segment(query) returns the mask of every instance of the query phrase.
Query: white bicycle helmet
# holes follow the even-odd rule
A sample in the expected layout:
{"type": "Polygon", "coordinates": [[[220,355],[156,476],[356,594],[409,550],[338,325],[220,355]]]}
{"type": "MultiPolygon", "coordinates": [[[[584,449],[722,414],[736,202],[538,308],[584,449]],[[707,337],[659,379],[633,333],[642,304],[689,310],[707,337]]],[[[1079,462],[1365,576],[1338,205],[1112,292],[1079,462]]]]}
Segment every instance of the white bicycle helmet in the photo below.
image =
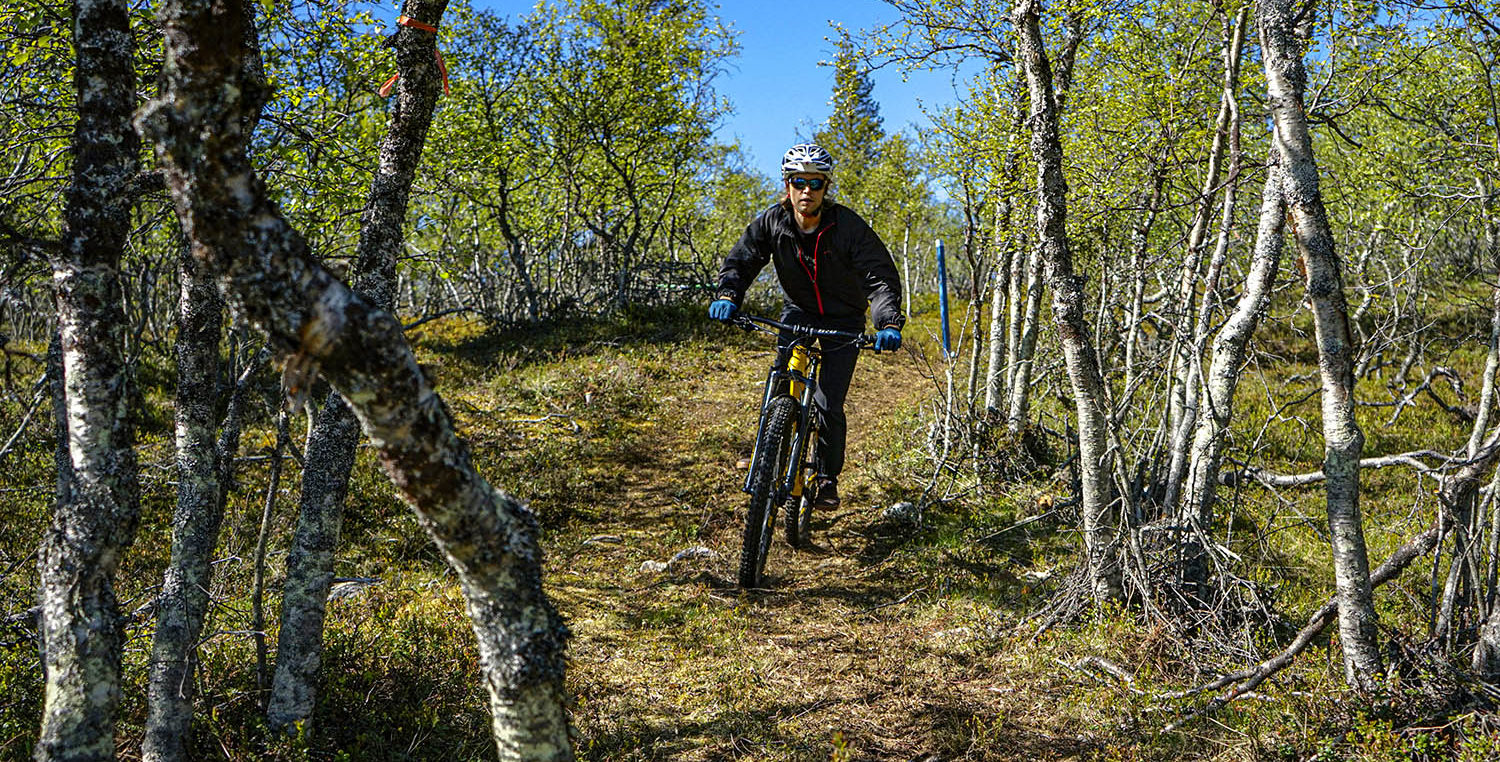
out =
{"type": "Polygon", "coordinates": [[[833,160],[830,154],[825,149],[815,144],[806,143],[795,145],[784,154],[781,164],[783,180],[799,173],[816,173],[825,175],[831,178],[833,170],[833,160]]]}

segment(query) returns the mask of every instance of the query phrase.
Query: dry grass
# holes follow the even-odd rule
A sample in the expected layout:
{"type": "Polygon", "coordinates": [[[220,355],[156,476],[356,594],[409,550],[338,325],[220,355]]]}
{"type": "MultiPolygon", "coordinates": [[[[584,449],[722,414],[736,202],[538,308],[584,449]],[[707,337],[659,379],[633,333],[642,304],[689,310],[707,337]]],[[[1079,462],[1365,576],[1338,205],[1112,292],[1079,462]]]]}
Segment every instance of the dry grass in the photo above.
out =
{"type": "MultiPolygon", "coordinates": [[[[580,756],[596,760],[1088,760],[1287,759],[1405,749],[1396,729],[1342,692],[1336,651],[1321,643],[1255,699],[1171,735],[1158,732],[1184,705],[1156,698],[1226,668],[1177,635],[1130,611],[1104,611],[1033,641],[1027,622],[1072,568],[1075,538],[1064,515],[1000,533],[1063,495],[1057,481],[989,486],[929,509],[921,527],[885,521],[882,507],[919,497],[928,473],[923,412],[934,386],[908,354],[863,357],[850,396],[851,435],[843,507],[815,518],[812,548],[794,552],[778,540],[768,563],[769,590],[742,592],[734,584],[744,499],[736,461],[748,454],[769,347],[762,338],[704,324],[693,311],[499,336],[458,320],[429,324],[416,341],[490,480],[529,501],[543,526],[548,590],[573,628],[569,677],[580,756]],[[1087,657],[1104,657],[1132,673],[1133,686],[1076,665],[1087,657]],[[652,572],[641,566],[701,545],[715,554],[652,572]]],[[[338,575],[380,577],[382,583],[331,605],[322,702],[311,739],[270,740],[259,721],[248,619],[248,550],[258,518],[265,464],[251,464],[227,519],[200,684],[199,757],[233,759],[477,759],[493,754],[473,646],[455,581],[366,452],[353,477],[338,575]]],[[[1313,490],[1273,497],[1247,488],[1230,503],[1248,575],[1277,590],[1293,619],[1321,599],[1331,583],[1313,490]]],[[[39,708],[33,646],[20,637],[0,646],[0,756],[21,760],[39,708]]],[[[30,583],[24,557],[44,518],[47,452],[44,431],[11,479],[27,489],[3,546],[4,590],[20,594],[30,583]]],[[[146,519],[122,576],[122,599],[143,601],[159,577],[171,497],[163,471],[150,469],[146,519]]],[[[1411,525],[1411,480],[1381,473],[1370,480],[1373,548],[1391,548],[1411,525]]],[[[129,647],[122,747],[126,759],[137,753],[149,622],[136,622],[129,647]]],[[[1269,428],[1257,456],[1289,468],[1306,463],[1306,420],[1269,428]]],[[[1453,426],[1416,415],[1371,437],[1381,448],[1396,447],[1453,426]]],[[[274,548],[284,548],[293,526],[297,479],[293,472],[278,506],[274,548]]],[[[166,463],[165,417],[158,409],[147,460],[166,463]]],[[[1247,383],[1247,400],[1261,399],[1285,368],[1247,383]]],[[[928,313],[907,333],[915,342],[932,332],[928,313]]],[[[1410,596],[1384,596],[1398,622],[1410,596]]],[[[252,455],[269,442],[259,427],[246,438],[252,455]]],[[[279,550],[271,558],[273,589],[285,559],[279,550]]],[[[1248,400],[1244,415],[1264,418],[1265,405],[1248,400]]],[[[1316,402],[1294,412],[1315,424],[1316,402]]],[[[1268,648],[1272,633],[1253,634],[1268,648]]]]}

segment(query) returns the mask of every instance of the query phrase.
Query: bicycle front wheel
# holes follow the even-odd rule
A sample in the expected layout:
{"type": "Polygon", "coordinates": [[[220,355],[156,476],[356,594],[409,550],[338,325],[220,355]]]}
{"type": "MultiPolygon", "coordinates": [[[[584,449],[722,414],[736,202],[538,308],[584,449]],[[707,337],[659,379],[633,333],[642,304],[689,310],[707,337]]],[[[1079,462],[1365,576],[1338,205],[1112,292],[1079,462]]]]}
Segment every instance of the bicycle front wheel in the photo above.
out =
{"type": "Polygon", "coordinates": [[[739,581],[742,588],[758,588],[762,586],[766,558],[773,535],[778,501],[778,484],[787,472],[790,458],[792,428],[797,412],[797,402],[788,396],[781,396],[772,399],[766,410],[760,441],[756,445],[755,470],[751,482],[751,494],[745,522],[739,571],[739,581]]]}
{"type": "Polygon", "coordinates": [[[819,419],[815,413],[811,418],[811,424],[806,435],[804,462],[800,464],[797,478],[801,483],[800,498],[787,500],[784,528],[787,543],[794,548],[803,548],[810,544],[810,533],[812,512],[819,484],[816,476],[822,471],[818,443],[819,419]]]}

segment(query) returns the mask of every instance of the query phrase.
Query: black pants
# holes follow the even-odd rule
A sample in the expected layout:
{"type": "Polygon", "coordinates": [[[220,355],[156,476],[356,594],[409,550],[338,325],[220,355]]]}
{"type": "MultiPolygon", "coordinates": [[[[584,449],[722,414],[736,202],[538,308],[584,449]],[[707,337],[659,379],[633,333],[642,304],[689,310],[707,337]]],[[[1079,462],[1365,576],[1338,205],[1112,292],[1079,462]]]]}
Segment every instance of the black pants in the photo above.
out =
{"type": "MultiPolygon", "coordinates": [[[[836,479],[844,467],[847,426],[844,405],[860,351],[858,347],[845,339],[821,338],[816,339],[821,355],[821,365],[818,382],[818,391],[814,396],[814,403],[820,412],[823,423],[818,442],[819,454],[824,465],[822,477],[836,479]]],[[[782,314],[782,322],[819,328],[860,333],[864,327],[863,315],[854,318],[828,319],[789,308],[782,314]]],[[[784,332],[777,341],[784,357],[791,343],[790,337],[784,332]]]]}

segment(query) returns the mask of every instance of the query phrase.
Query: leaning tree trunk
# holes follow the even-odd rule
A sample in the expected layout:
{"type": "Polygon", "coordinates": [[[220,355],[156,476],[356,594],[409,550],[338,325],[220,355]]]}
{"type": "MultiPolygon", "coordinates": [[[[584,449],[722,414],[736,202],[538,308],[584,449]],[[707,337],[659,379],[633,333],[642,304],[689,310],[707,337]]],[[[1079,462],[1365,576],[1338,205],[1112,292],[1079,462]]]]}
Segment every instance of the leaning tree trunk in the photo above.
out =
{"type": "MultiPolygon", "coordinates": [[[[1234,396],[1249,340],[1268,307],[1283,248],[1284,210],[1281,172],[1272,162],[1267,169],[1256,241],[1244,289],[1233,312],[1215,337],[1212,357],[1200,398],[1200,414],[1192,445],[1183,516],[1201,547],[1190,541],[1190,551],[1204,552],[1213,527],[1218,470],[1233,409],[1234,396]]],[[[1190,552],[1185,575],[1190,586],[1201,586],[1207,579],[1207,560],[1190,552]]]]}
{"type": "Polygon", "coordinates": [[[1355,418],[1354,402],[1353,345],[1340,267],[1319,186],[1319,177],[1303,102],[1306,75],[1289,0],[1263,0],[1260,6],[1260,30],[1269,104],[1275,127],[1274,144],[1284,175],[1283,191],[1294,224],[1296,241],[1306,268],[1306,297],[1313,314],[1321,375],[1327,505],[1339,605],[1340,632],[1347,683],[1363,691],[1375,688],[1382,670],[1368,561],[1359,504],[1359,465],[1364,440],[1355,418]]]}
{"type": "MultiPolygon", "coordinates": [[[[468,446],[457,437],[448,411],[421,371],[395,317],[370,305],[315,261],[301,235],[286,223],[250,166],[242,124],[244,71],[238,44],[243,16],[236,1],[168,0],[161,5],[166,57],[163,94],[142,112],[142,128],[152,135],[173,199],[197,255],[218,277],[221,290],[243,316],[266,333],[293,381],[307,381],[318,371],[350,402],[389,475],[458,575],[477,642],[493,715],[493,732],[501,759],[572,760],[563,684],[566,629],[543,592],[536,520],[529,510],[485,481],[475,470],[468,446]]],[[[403,79],[420,75],[403,67],[403,79]]]]}
{"type": "MultiPolygon", "coordinates": [[[[338,392],[331,393],[322,408],[308,442],[303,479],[299,521],[288,557],[275,670],[266,714],[273,729],[291,731],[300,725],[305,733],[315,707],[327,598],[332,580],[346,494],[358,442],[358,420],[338,392]]],[[[439,93],[434,36],[429,32],[403,26],[396,36],[398,79],[395,104],[362,220],[355,266],[355,292],[378,309],[394,313],[397,256],[403,244],[408,200],[439,93]]],[[[406,0],[402,14],[425,24],[438,26],[448,0],[406,0]]]]}
{"type": "MultiPolygon", "coordinates": [[[[1477,452],[1481,438],[1488,427],[1495,406],[1497,373],[1500,369],[1500,286],[1492,289],[1492,313],[1486,361],[1481,380],[1481,390],[1467,451],[1471,457],[1477,452]]],[[[1488,265],[1500,272],[1500,227],[1488,211],[1491,202],[1491,196],[1483,177],[1476,179],[1487,243],[1488,265]]]]}
{"type": "MultiPolygon", "coordinates": [[[[1173,355],[1175,370],[1169,403],[1170,438],[1163,510],[1170,515],[1177,513],[1182,483],[1189,466],[1189,451],[1200,414],[1201,361],[1211,298],[1227,251],[1226,246],[1217,246],[1203,278],[1204,290],[1201,303],[1195,311],[1194,303],[1213,202],[1220,180],[1220,168],[1227,150],[1230,155],[1230,171],[1224,194],[1224,225],[1232,219],[1239,162],[1240,115],[1238,105],[1238,87],[1241,56],[1248,22],[1249,6],[1245,5],[1232,21],[1226,20],[1223,45],[1224,79],[1207,173],[1189,234],[1187,256],[1182,269],[1177,306],[1178,319],[1174,330],[1173,355]]],[[[1228,242],[1221,229],[1220,243],[1228,242]]]]}
{"type": "Polygon", "coordinates": [[[1086,316],[1082,277],[1074,273],[1066,230],[1066,188],[1063,173],[1057,106],[1053,96],[1052,74],[1039,29],[1040,0],[1021,0],[1012,14],[1019,33],[1018,58],[1026,73],[1030,95],[1031,147],[1037,163],[1037,242],[1052,295],[1053,318],[1063,348],[1078,418],[1079,466],[1082,481],[1081,510],[1091,589],[1096,600],[1119,599],[1122,594],[1115,533],[1109,517],[1111,502],[1109,491],[1113,455],[1107,445],[1108,427],[1105,391],[1086,316]]]}
{"type": "MultiPolygon", "coordinates": [[[[1490,610],[1481,629],[1472,660],[1472,668],[1481,678],[1492,684],[1500,684],[1500,606],[1494,599],[1496,541],[1500,534],[1500,505],[1491,505],[1493,516],[1487,562],[1483,582],[1489,591],[1484,602],[1490,610]]],[[[1500,312],[1500,288],[1495,288],[1493,296],[1493,312],[1489,349],[1479,415],[1476,421],[1476,431],[1480,421],[1488,421],[1494,403],[1495,367],[1500,364],[1500,312]]],[[[1491,264],[1500,265],[1500,227],[1493,213],[1494,197],[1481,179],[1479,185],[1485,212],[1483,216],[1491,264]]],[[[1477,449],[1471,440],[1469,451],[1472,459],[1477,449]]]]}
{"type": "Polygon", "coordinates": [[[73,174],[67,202],[63,249],[52,257],[65,385],[70,474],[60,474],[60,482],[72,481],[57,505],[39,551],[41,618],[40,634],[45,678],[44,707],[36,760],[109,760],[114,758],[114,715],[118,704],[122,629],[112,580],[121,556],[131,542],[139,514],[139,492],[132,409],[133,378],[123,352],[127,329],[119,280],[119,263],[129,234],[131,205],[126,189],[138,170],[139,141],[129,123],[135,106],[134,49],[124,0],[76,0],[72,7],[78,120],[72,140],[73,174]]]}

